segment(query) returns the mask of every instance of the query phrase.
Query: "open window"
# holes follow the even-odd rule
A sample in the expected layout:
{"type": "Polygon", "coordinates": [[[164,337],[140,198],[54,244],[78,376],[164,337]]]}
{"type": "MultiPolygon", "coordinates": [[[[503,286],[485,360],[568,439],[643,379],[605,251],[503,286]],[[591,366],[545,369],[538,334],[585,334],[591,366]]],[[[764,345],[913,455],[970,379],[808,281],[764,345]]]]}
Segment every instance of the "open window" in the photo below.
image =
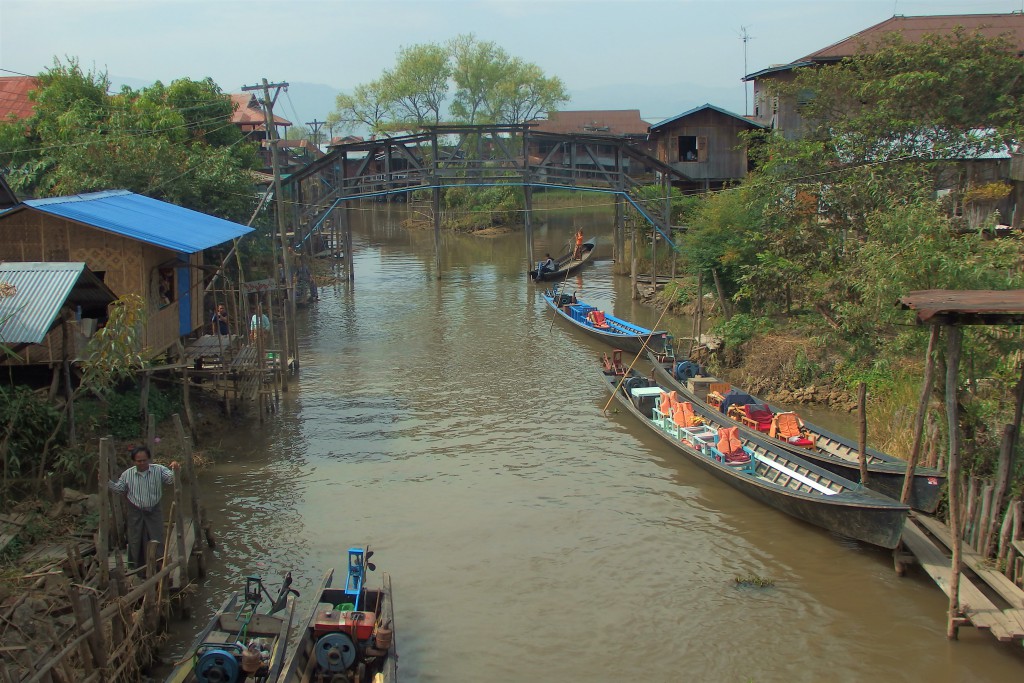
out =
{"type": "Polygon", "coordinates": [[[160,308],[166,307],[175,301],[176,297],[176,291],[174,285],[174,269],[162,267],[157,269],[158,295],[158,304],[160,308]]]}
{"type": "Polygon", "coordinates": [[[678,136],[678,160],[681,162],[702,162],[707,161],[707,138],[704,136],[678,136]]]}

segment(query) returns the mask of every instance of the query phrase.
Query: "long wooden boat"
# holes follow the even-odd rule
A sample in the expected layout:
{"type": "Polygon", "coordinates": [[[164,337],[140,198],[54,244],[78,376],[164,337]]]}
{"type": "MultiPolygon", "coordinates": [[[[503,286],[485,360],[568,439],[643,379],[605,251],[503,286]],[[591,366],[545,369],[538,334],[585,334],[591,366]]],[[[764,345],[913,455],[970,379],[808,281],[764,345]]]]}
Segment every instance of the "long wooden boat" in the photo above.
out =
{"type": "Polygon", "coordinates": [[[663,350],[668,334],[664,331],[652,331],[605,313],[597,308],[578,300],[574,294],[561,294],[557,285],[544,292],[543,297],[550,308],[560,317],[592,337],[605,342],[616,348],[637,354],[646,348],[659,352],[663,350]]]}
{"type": "Polygon", "coordinates": [[[576,257],[574,247],[555,259],[555,270],[540,272],[540,262],[529,273],[530,278],[535,281],[558,281],[581,267],[592,259],[596,244],[596,238],[592,238],[582,243],[580,256],[576,257]]]}
{"type": "Polygon", "coordinates": [[[190,655],[178,663],[166,679],[164,683],[202,683],[243,681],[249,676],[255,676],[257,680],[276,681],[283,667],[294,610],[294,596],[299,594],[290,588],[291,576],[289,572],[277,598],[265,613],[258,610],[264,596],[270,597],[258,576],[247,577],[245,590],[236,592],[228,598],[190,647],[190,655]]]}
{"type": "Polygon", "coordinates": [[[334,570],[328,570],[323,577],[313,608],[285,665],[279,683],[395,683],[397,679],[397,654],[394,633],[393,597],[389,575],[384,572],[379,588],[366,587],[366,573],[376,568],[369,560],[373,553],[368,548],[354,547],[348,549],[348,567],[344,585],[333,586],[334,570]]]}
{"type": "MultiPolygon", "coordinates": [[[[677,377],[678,364],[673,357],[652,353],[647,356],[652,364],[658,381],[669,386],[703,409],[717,411],[718,415],[744,431],[769,440],[830,471],[853,481],[860,482],[859,446],[855,441],[800,419],[801,437],[792,441],[772,435],[770,421],[754,419],[740,412],[743,408],[729,409],[724,413],[677,377]]],[[[867,487],[892,498],[900,500],[906,472],[906,461],[869,447],[866,451],[867,487]]],[[[936,468],[916,467],[908,502],[912,508],[932,514],[939,504],[945,475],[936,468]]],[[[763,406],[773,416],[789,412],[751,396],[755,406],[763,406]]],[[[707,387],[717,379],[700,376],[701,383],[707,387]]]]}
{"type": "Polygon", "coordinates": [[[639,419],[678,451],[722,481],[751,497],[791,516],[843,536],[884,548],[894,548],[898,544],[909,509],[900,503],[815,465],[761,438],[743,433],[712,412],[699,414],[702,419],[684,424],[677,414],[675,419],[660,416],[661,394],[673,391],[653,382],[631,369],[627,375],[619,354],[610,359],[605,355],[603,373],[607,388],[625,409],[639,419]]]}

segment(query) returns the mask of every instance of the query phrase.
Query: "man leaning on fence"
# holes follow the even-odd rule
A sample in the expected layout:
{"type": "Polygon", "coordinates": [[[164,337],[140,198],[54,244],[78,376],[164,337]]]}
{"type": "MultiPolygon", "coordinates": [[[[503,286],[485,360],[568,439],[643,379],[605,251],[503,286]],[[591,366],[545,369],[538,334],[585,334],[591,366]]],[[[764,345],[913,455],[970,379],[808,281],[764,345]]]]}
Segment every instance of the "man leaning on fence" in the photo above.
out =
{"type": "Polygon", "coordinates": [[[151,454],[147,446],[138,446],[132,450],[131,457],[134,465],[124,471],[116,482],[108,481],[108,489],[125,494],[127,502],[127,514],[128,560],[129,568],[136,568],[145,565],[146,548],[150,540],[154,540],[162,545],[164,536],[163,519],[161,504],[164,484],[173,485],[175,480],[175,473],[179,468],[179,463],[172,461],[169,468],[159,464],[151,464],[151,454]]]}

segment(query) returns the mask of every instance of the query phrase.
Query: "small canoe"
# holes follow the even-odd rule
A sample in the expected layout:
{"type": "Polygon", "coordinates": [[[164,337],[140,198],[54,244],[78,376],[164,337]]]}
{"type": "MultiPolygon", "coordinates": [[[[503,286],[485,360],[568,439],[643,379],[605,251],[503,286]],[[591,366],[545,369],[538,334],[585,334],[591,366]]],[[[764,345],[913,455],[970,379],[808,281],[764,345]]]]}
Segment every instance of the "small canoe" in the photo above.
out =
{"type": "MultiPolygon", "coordinates": [[[[750,396],[751,408],[744,408],[748,404],[728,406],[723,414],[720,405],[714,405],[679,378],[679,365],[674,358],[648,354],[658,381],[669,386],[691,401],[705,409],[716,411],[725,420],[747,432],[769,440],[828,470],[853,481],[860,483],[859,445],[855,440],[841,436],[797,417],[802,432],[795,442],[772,433],[771,421],[775,416],[789,412],[743,392],[727,386],[717,387],[724,390],[709,394],[717,403],[717,395],[728,401],[727,392],[735,390],[734,396],[750,396]],[[754,419],[753,412],[762,407],[771,414],[764,419],[754,419]]],[[[900,500],[907,467],[906,461],[869,447],[866,451],[866,467],[868,474],[868,487],[891,498],[900,500]]],[[[939,504],[945,476],[939,469],[916,466],[908,504],[913,508],[928,513],[933,513],[939,504]]],[[[715,378],[699,376],[700,384],[706,388],[716,383],[715,378]]],[[[684,367],[683,375],[689,374],[684,367]]]]}
{"type": "Polygon", "coordinates": [[[259,576],[247,577],[246,590],[236,592],[228,598],[190,647],[189,656],[178,663],[166,679],[165,683],[205,683],[209,681],[241,681],[254,674],[258,680],[276,681],[283,667],[293,615],[295,591],[290,589],[291,577],[289,573],[277,598],[266,613],[258,610],[267,593],[259,576]]]}
{"type": "Polygon", "coordinates": [[[668,334],[664,331],[654,331],[638,326],[606,313],[595,307],[578,300],[574,294],[559,294],[559,286],[555,286],[543,293],[544,299],[548,305],[558,316],[593,338],[606,342],[616,349],[621,349],[637,355],[647,348],[657,352],[663,351],[668,334]]]}
{"type": "Polygon", "coordinates": [[[848,538],[884,548],[896,548],[908,513],[908,507],[807,461],[767,440],[741,432],[712,411],[701,412],[690,402],[680,402],[680,410],[666,418],[661,411],[663,404],[662,394],[669,394],[673,389],[652,382],[633,370],[626,373],[619,357],[604,357],[603,374],[607,388],[623,408],[645,424],[676,450],[717,478],[752,498],[793,517],[848,538]],[[682,419],[688,412],[683,403],[693,408],[692,419],[682,419]]]}
{"type": "Polygon", "coordinates": [[[566,275],[574,272],[592,259],[596,244],[596,237],[582,243],[580,256],[576,256],[573,248],[555,259],[555,269],[542,271],[540,262],[529,273],[530,278],[535,281],[556,281],[564,279],[566,275]]]}
{"type": "Polygon", "coordinates": [[[311,612],[284,667],[279,683],[312,683],[322,681],[344,681],[352,683],[395,683],[397,679],[397,660],[392,593],[390,576],[384,572],[379,588],[366,587],[366,573],[376,568],[369,560],[373,553],[368,548],[354,547],[348,549],[348,566],[344,582],[334,585],[335,574],[333,569],[327,571],[323,578],[311,612]]]}

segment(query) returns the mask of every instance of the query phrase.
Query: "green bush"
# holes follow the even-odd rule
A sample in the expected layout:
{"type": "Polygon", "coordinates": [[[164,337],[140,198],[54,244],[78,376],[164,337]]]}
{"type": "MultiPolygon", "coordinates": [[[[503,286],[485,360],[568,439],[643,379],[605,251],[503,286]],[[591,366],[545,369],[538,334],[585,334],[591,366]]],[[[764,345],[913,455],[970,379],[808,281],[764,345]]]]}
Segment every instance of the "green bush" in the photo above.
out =
{"type": "Polygon", "coordinates": [[[773,323],[769,318],[759,317],[745,313],[741,313],[733,316],[730,320],[721,322],[716,326],[714,331],[722,337],[726,345],[730,347],[737,347],[753,338],[756,334],[766,332],[772,329],[773,323]]]}
{"type": "MultiPolygon", "coordinates": [[[[129,391],[112,394],[108,402],[107,419],[108,432],[118,439],[131,439],[138,438],[142,433],[140,406],[141,395],[139,389],[135,388],[129,391]]],[[[178,409],[178,401],[156,388],[151,386],[149,391],[148,402],[149,411],[159,423],[169,417],[178,409]]]]}
{"type": "MultiPolygon", "coordinates": [[[[6,439],[5,470],[10,477],[26,476],[30,474],[33,464],[37,462],[44,445],[56,426],[61,413],[46,401],[45,395],[35,393],[23,385],[12,387],[0,387],[0,440],[6,439]]],[[[63,434],[58,434],[60,440],[63,434]]]]}

